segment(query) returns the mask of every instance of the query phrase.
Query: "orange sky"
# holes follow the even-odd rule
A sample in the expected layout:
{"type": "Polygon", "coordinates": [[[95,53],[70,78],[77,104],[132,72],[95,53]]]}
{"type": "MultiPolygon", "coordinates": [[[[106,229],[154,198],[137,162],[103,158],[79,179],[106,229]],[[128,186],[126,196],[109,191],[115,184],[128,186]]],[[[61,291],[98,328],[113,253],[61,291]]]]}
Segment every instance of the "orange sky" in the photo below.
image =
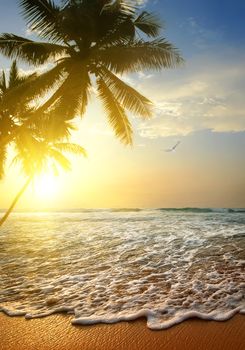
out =
{"type": "MultiPolygon", "coordinates": [[[[110,129],[104,126],[101,130],[94,128],[93,117],[88,115],[82,123],[81,128],[74,139],[88,150],[88,159],[72,157],[73,170],[67,173],[61,172],[60,176],[54,178],[55,185],[53,191],[41,184],[42,188],[38,190],[38,180],[36,186],[32,185],[20,201],[18,208],[40,210],[46,209],[124,207],[184,207],[188,206],[199,207],[245,207],[245,190],[244,181],[245,167],[242,157],[237,150],[244,146],[244,133],[214,133],[208,130],[204,131],[194,132],[186,136],[160,138],[152,139],[139,137],[137,126],[135,128],[135,143],[133,147],[126,147],[120,144],[111,133],[110,129]],[[172,146],[178,139],[182,140],[175,153],[168,153],[163,150],[172,146]]],[[[15,194],[25,180],[20,176],[16,182],[17,169],[10,168],[4,181],[0,183],[0,207],[5,208],[9,205],[15,194]]]]}

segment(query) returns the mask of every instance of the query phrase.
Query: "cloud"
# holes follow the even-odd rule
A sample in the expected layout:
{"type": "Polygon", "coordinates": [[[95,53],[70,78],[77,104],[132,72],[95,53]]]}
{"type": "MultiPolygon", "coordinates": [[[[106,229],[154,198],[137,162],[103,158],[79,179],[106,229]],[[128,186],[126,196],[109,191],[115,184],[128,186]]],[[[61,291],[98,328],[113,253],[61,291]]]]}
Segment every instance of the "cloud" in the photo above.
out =
{"type": "Polygon", "coordinates": [[[144,80],[152,78],[154,75],[152,74],[147,74],[144,72],[139,72],[138,75],[139,78],[144,80]]]}
{"type": "Polygon", "coordinates": [[[134,1],[138,4],[136,5],[142,6],[146,5],[148,1],[149,0],[136,0],[134,1]]]}
{"type": "Polygon", "coordinates": [[[34,73],[41,74],[53,68],[53,64],[51,63],[46,63],[41,66],[33,68],[26,68],[24,69],[21,67],[18,68],[21,75],[30,75],[34,73]]]}
{"type": "Polygon", "coordinates": [[[241,131],[245,130],[245,101],[244,97],[245,81],[245,69],[242,59],[240,62],[227,60],[223,61],[217,57],[199,57],[189,61],[187,67],[181,70],[165,72],[160,75],[155,75],[141,82],[142,78],[139,78],[135,86],[154,102],[155,106],[153,119],[148,121],[140,122],[137,128],[141,137],[153,138],[180,135],[186,135],[191,132],[206,129],[210,129],[216,132],[220,132],[241,131]]]}

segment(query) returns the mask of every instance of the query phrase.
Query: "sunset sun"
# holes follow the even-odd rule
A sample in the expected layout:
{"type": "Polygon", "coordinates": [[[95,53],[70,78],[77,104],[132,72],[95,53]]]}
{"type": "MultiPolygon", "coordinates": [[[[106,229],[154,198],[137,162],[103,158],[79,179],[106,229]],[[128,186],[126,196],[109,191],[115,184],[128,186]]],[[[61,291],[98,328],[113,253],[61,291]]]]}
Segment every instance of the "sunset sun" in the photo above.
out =
{"type": "Polygon", "coordinates": [[[58,186],[57,177],[51,173],[48,173],[38,176],[34,182],[34,190],[37,197],[42,198],[50,198],[54,197],[58,190],[58,186]]]}

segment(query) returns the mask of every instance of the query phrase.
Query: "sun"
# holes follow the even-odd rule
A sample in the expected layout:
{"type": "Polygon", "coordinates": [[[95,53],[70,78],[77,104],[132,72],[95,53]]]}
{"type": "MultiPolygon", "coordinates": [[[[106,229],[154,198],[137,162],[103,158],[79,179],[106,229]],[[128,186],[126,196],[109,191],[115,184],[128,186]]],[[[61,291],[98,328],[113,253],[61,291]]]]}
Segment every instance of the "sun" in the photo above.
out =
{"type": "Polygon", "coordinates": [[[58,190],[58,185],[57,176],[56,176],[51,173],[47,173],[37,177],[34,182],[34,190],[37,197],[42,198],[50,198],[54,197],[58,190]]]}

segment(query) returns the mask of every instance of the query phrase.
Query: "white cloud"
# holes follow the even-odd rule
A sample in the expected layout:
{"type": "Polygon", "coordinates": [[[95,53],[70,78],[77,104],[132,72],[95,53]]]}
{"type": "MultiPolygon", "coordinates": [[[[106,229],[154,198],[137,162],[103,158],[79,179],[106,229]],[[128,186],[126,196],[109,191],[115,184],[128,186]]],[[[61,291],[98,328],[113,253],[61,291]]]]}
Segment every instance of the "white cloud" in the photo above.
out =
{"type": "Polygon", "coordinates": [[[139,78],[144,80],[152,78],[154,75],[152,74],[148,74],[144,72],[139,72],[138,75],[139,78]]]}
{"type": "Polygon", "coordinates": [[[137,5],[141,6],[146,5],[146,3],[149,1],[147,0],[136,0],[134,1],[138,4],[137,5]]]}
{"type": "Polygon", "coordinates": [[[25,69],[24,69],[20,67],[18,68],[20,73],[23,75],[29,75],[34,73],[41,74],[47,71],[53,67],[53,64],[49,63],[46,63],[41,66],[33,68],[25,69]]]}
{"type": "Polygon", "coordinates": [[[155,115],[153,119],[139,124],[138,128],[140,136],[151,138],[179,135],[185,135],[191,132],[204,129],[210,129],[217,132],[241,131],[245,130],[245,101],[244,97],[245,81],[245,68],[242,62],[222,62],[221,60],[202,57],[197,59],[190,61],[187,67],[181,70],[173,71],[156,76],[136,85],[141,91],[155,103],[155,115]]]}

